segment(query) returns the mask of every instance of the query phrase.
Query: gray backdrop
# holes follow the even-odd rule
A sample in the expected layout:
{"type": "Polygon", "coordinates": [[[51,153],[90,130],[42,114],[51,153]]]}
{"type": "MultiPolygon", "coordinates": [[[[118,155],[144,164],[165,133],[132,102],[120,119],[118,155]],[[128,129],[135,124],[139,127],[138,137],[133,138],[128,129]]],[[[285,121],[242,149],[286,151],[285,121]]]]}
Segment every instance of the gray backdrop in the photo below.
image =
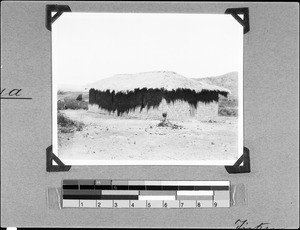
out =
{"type": "Polygon", "coordinates": [[[299,5],[295,3],[153,3],[88,2],[2,2],[1,7],[2,32],[1,55],[1,88],[23,88],[22,96],[32,97],[32,100],[1,100],[1,226],[74,227],[229,227],[235,227],[236,219],[248,219],[248,227],[254,227],[262,222],[269,223],[268,227],[299,227],[299,86],[299,54],[298,50],[299,14],[299,5]],[[45,27],[45,4],[61,4],[68,4],[74,12],[173,12],[196,13],[224,13],[227,8],[236,7],[249,7],[250,15],[250,31],[244,37],[244,143],[250,150],[252,172],[249,174],[229,175],[222,166],[100,166],[73,166],[69,172],[57,173],[46,173],[46,163],[45,150],[51,143],[51,33],[45,27]],[[49,209],[47,205],[47,187],[60,187],[61,179],[81,178],[92,179],[99,178],[165,180],[229,180],[234,184],[246,184],[248,204],[236,206],[227,209],[182,209],[168,210],[164,209],[126,210],[75,209],[61,210],[49,209]]]}

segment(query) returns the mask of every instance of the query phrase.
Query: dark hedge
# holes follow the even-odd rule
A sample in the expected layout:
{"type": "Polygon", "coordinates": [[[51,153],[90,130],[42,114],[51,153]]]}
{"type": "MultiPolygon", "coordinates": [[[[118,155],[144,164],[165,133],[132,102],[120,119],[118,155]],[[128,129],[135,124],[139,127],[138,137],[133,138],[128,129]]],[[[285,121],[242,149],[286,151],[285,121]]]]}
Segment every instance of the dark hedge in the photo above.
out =
{"type": "Polygon", "coordinates": [[[228,93],[223,91],[215,91],[203,90],[197,93],[193,90],[187,89],[178,89],[170,91],[163,89],[150,89],[144,88],[126,92],[117,92],[108,90],[104,91],[96,90],[92,88],[89,91],[89,104],[95,104],[99,106],[99,108],[104,109],[110,112],[117,112],[118,116],[131,111],[135,111],[136,107],[141,107],[140,111],[141,110],[146,108],[147,110],[158,107],[164,97],[168,104],[172,102],[173,103],[178,100],[184,101],[196,108],[198,102],[202,102],[206,104],[213,102],[218,102],[219,94],[220,94],[226,97],[228,93]]]}

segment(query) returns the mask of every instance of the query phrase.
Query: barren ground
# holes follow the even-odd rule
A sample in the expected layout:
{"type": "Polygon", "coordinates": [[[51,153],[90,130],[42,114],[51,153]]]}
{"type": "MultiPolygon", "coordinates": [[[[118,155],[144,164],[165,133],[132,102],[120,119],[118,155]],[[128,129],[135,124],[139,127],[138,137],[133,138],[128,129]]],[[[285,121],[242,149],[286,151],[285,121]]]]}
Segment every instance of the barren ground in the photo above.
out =
{"type": "Polygon", "coordinates": [[[73,133],[58,133],[58,156],[63,159],[78,160],[82,159],[87,160],[97,159],[98,160],[124,160],[128,161],[141,160],[177,161],[181,161],[210,160],[234,160],[238,158],[238,145],[237,141],[238,134],[237,117],[219,117],[217,121],[207,122],[201,122],[194,120],[184,122],[170,121],[175,124],[182,126],[182,128],[174,129],[167,127],[158,127],[159,120],[143,120],[118,118],[102,114],[95,113],[84,110],[61,110],[60,112],[73,120],[83,122],[85,125],[82,131],[77,131],[73,133]]]}

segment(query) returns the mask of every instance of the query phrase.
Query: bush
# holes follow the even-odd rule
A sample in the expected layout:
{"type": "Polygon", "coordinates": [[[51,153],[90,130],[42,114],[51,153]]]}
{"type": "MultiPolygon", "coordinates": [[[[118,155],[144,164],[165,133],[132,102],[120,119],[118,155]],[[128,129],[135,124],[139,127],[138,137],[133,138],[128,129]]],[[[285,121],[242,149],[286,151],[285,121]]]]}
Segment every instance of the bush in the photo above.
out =
{"type": "Polygon", "coordinates": [[[219,111],[218,112],[219,116],[224,116],[237,117],[238,115],[238,110],[234,108],[219,108],[219,111]]]}
{"type": "Polygon", "coordinates": [[[88,102],[75,100],[76,99],[64,99],[63,103],[62,101],[58,101],[58,108],[59,110],[66,109],[78,110],[81,109],[87,110],[88,108],[88,102]]]}
{"type": "Polygon", "coordinates": [[[57,118],[58,130],[63,133],[71,133],[75,131],[82,131],[84,124],[81,122],[74,121],[62,114],[63,113],[58,112],[57,118]]]}
{"type": "Polygon", "coordinates": [[[229,99],[225,98],[227,99],[220,99],[219,104],[220,106],[225,107],[237,107],[238,105],[238,100],[234,98],[227,98],[229,99]]]}
{"type": "Polygon", "coordinates": [[[238,116],[238,99],[233,97],[229,97],[227,98],[221,98],[219,102],[219,108],[218,112],[219,116],[227,116],[234,117],[238,116]]]}
{"type": "Polygon", "coordinates": [[[62,110],[65,109],[65,102],[60,100],[58,100],[57,104],[57,108],[58,110],[62,110]]]}
{"type": "Polygon", "coordinates": [[[82,101],[82,94],[79,94],[77,98],[75,99],[78,101],[82,101]]]}
{"type": "Polygon", "coordinates": [[[58,90],[57,93],[59,95],[64,95],[66,93],[64,91],[60,90],[58,90]]]}

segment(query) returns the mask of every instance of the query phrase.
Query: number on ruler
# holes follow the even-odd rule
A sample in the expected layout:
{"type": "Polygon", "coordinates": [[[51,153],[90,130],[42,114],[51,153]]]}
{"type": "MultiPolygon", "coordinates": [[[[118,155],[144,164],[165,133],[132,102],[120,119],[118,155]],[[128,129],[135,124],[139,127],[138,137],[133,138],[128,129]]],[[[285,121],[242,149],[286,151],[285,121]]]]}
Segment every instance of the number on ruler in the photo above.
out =
{"type": "Polygon", "coordinates": [[[82,201],[81,203],[80,201],[80,207],[83,207],[84,206],[82,201]]]}
{"type": "Polygon", "coordinates": [[[201,207],[201,203],[199,202],[197,202],[197,207],[201,207]]]}
{"type": "Polygon", "coordinates": [[[184,205],[184,203],[182,202],[180,202],[180,207],[183,207],[184,205]]]}
{"type": "Polygon", "coordinates": [[[214,207],[217,207],[217,202],[214,202],[214,207]]]}
{"type": "Polygon", "coordinates": [[[166,202],[164,202],[163,205],[164,208],[167,208],[168,206],[166,202]]]}
{"type": "Polygon", "coordinates": [[[101,207],[101,202],[97,202],[97,207],[101,207]]]}
{"type": "Polygon", "coordinates": [[[151,203],[149,202],[147,202],[147,207],[150,208],[151,208],[151,203]]]}
{"type": "Polygon", "coordinates": [[[116,202],[114,202],[114,207],[117,208],[118,207],[118,203],[116,202]]]}
{"type": "Polygon", "coordinates": [[[131,203],[131,207],[135,208],[134,207],[134,203],[131,203]]]}

